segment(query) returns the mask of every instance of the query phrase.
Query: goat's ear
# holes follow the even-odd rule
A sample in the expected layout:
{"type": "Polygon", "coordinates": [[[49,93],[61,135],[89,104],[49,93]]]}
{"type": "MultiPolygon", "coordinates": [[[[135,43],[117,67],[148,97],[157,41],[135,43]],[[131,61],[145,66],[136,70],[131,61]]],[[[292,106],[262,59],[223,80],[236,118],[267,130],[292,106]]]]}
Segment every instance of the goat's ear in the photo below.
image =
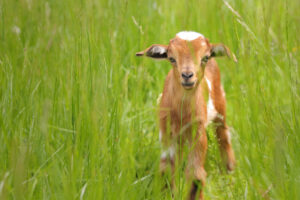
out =
{"type": "Polygon", "coordinates": [[[136,56],[141,56],[145,55],[152,58],[157,59],[163,59],[167,58],[167,47],[168,47],[167,45],[153,44],[153,45],[143,51],[139,52],[136,53],[136,56]]]}
{"type": "Polygon", "coordinates": [[[237,63],[237,60],[234,54],[232,53],[231,52],[228,47],[227,47],[223,44],[214,44],[211,46],[211,50],[210,53],[211,53],[210,57],[226,56],[233,59],[235,63],[236,61],[237,63]]]}

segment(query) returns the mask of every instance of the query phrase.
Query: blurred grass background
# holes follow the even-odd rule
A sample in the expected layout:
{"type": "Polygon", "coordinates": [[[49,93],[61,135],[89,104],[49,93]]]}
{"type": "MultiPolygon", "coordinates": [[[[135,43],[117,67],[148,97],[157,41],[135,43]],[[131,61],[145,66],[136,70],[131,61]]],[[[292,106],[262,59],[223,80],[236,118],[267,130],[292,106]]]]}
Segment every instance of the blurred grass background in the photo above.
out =
{"type": "MultiPolygon", "coordinates": [[[[232,140],[238,162],[235,172],[229,175],[222,172],[219,153],[213,133],[209,132],[209,147],[206,167],[208,175],[205,190],[205,199],[300,199],[300,99],[299,95],[300,29],[299,0],[262,1],[258,0],[235,1],[207,0],[171,1],[146,0],[140,1],[114,0],[53,0],[49,1],[29,0],[0,0],[0,199],[170,199],[170,190],[160,192],[163,182],[158,173],[160,146],[158,139],[157,107],[156,100],[162,89],[165,76],[171,67],[166,61],[156,62],[150,59],[135,58],[135,52],[144,49],[153,43],[167,44],[176,33],[182,30],[193,30],[204,34],[213,43],[224,43],[234,52],[240,62],[236,63],[224,58],[218,58],[228,102],[228,122],[232,129],[232,140]]],[[[179,194],[174,199],[182,199],[183,194],[179,194]]]]}

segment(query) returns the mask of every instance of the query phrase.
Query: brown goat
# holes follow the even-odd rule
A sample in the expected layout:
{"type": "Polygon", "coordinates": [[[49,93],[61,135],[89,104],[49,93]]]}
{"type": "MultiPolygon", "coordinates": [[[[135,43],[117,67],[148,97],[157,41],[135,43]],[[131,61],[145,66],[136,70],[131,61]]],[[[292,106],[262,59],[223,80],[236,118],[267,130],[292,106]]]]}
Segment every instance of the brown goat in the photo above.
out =
{"type": "Polygon", "coordinates": [[[213,57],[226,55],[231,56],[229,49],[222,44],[210,44],[208,40],[202,35],[198,33],[185,31],[177,34],[176,37],[170,40],[169,45],[154,44],[145,50],[136,54],[137,56],[141,56],[145,55],[155,59],[168,59],[173,66],[166,78],[160,104],[159,116],[160,124],[160,132],[159,134],[163,150],[161,155],[160,168],[161,172],[164,173],[169,162],[171,165],[172,176],[171,187],[174,188],[175,184],[174,176],[175,172],[176,157],[180,163],[184,148],[188,149],[188,162],[186,168],[187,181],[192,185],[189,194],[189,199],[203,198],[203,190],[198,188],[203,188],[205,183],[206,173],[204,167],[207,145],[206,126],[211,122],[215,122],[216,129],[216,133],[223,161],[229,171],[233,170],[235,163],[234,153],[231,146],[230,133],[226,124],[226,106],[225,93],[221,84],[220,77],[220,72],[216,62],[213,57]]]}

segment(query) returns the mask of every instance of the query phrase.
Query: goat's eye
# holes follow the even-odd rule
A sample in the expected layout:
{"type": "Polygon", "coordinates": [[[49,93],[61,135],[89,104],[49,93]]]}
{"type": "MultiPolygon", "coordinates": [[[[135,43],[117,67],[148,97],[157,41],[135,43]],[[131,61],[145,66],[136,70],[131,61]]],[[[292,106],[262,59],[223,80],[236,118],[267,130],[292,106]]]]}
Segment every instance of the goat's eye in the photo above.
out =
{"type": "Polygon", "coordinates": [[[207,63],[207,62],[209,58],[208,56],[204,56],[201,61],[203,63],[207,63]]]}
{"type": "Polygon", "coordinates": [[[204,56],[201,60],[201,65],[202,65],[206,64],[209,58],[208,56],[204,56]]]}
{"type": "Polygon", "coordinates": [[[176,60],[172,57],[169,58],[169,59],[171,63],[176,63],[176,60]]]}

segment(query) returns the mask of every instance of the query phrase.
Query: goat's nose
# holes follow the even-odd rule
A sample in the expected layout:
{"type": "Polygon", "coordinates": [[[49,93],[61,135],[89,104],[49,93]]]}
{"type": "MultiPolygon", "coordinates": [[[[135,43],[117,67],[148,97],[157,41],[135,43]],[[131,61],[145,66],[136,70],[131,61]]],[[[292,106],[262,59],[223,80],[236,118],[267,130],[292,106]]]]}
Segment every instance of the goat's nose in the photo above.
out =
{"type": "Polygon", "coordinates": [[[186,79],[186,80],[192,77],[193,77],[194,73],[192,72],[186,72],[181,74],[182,78],[186,79]]]}

